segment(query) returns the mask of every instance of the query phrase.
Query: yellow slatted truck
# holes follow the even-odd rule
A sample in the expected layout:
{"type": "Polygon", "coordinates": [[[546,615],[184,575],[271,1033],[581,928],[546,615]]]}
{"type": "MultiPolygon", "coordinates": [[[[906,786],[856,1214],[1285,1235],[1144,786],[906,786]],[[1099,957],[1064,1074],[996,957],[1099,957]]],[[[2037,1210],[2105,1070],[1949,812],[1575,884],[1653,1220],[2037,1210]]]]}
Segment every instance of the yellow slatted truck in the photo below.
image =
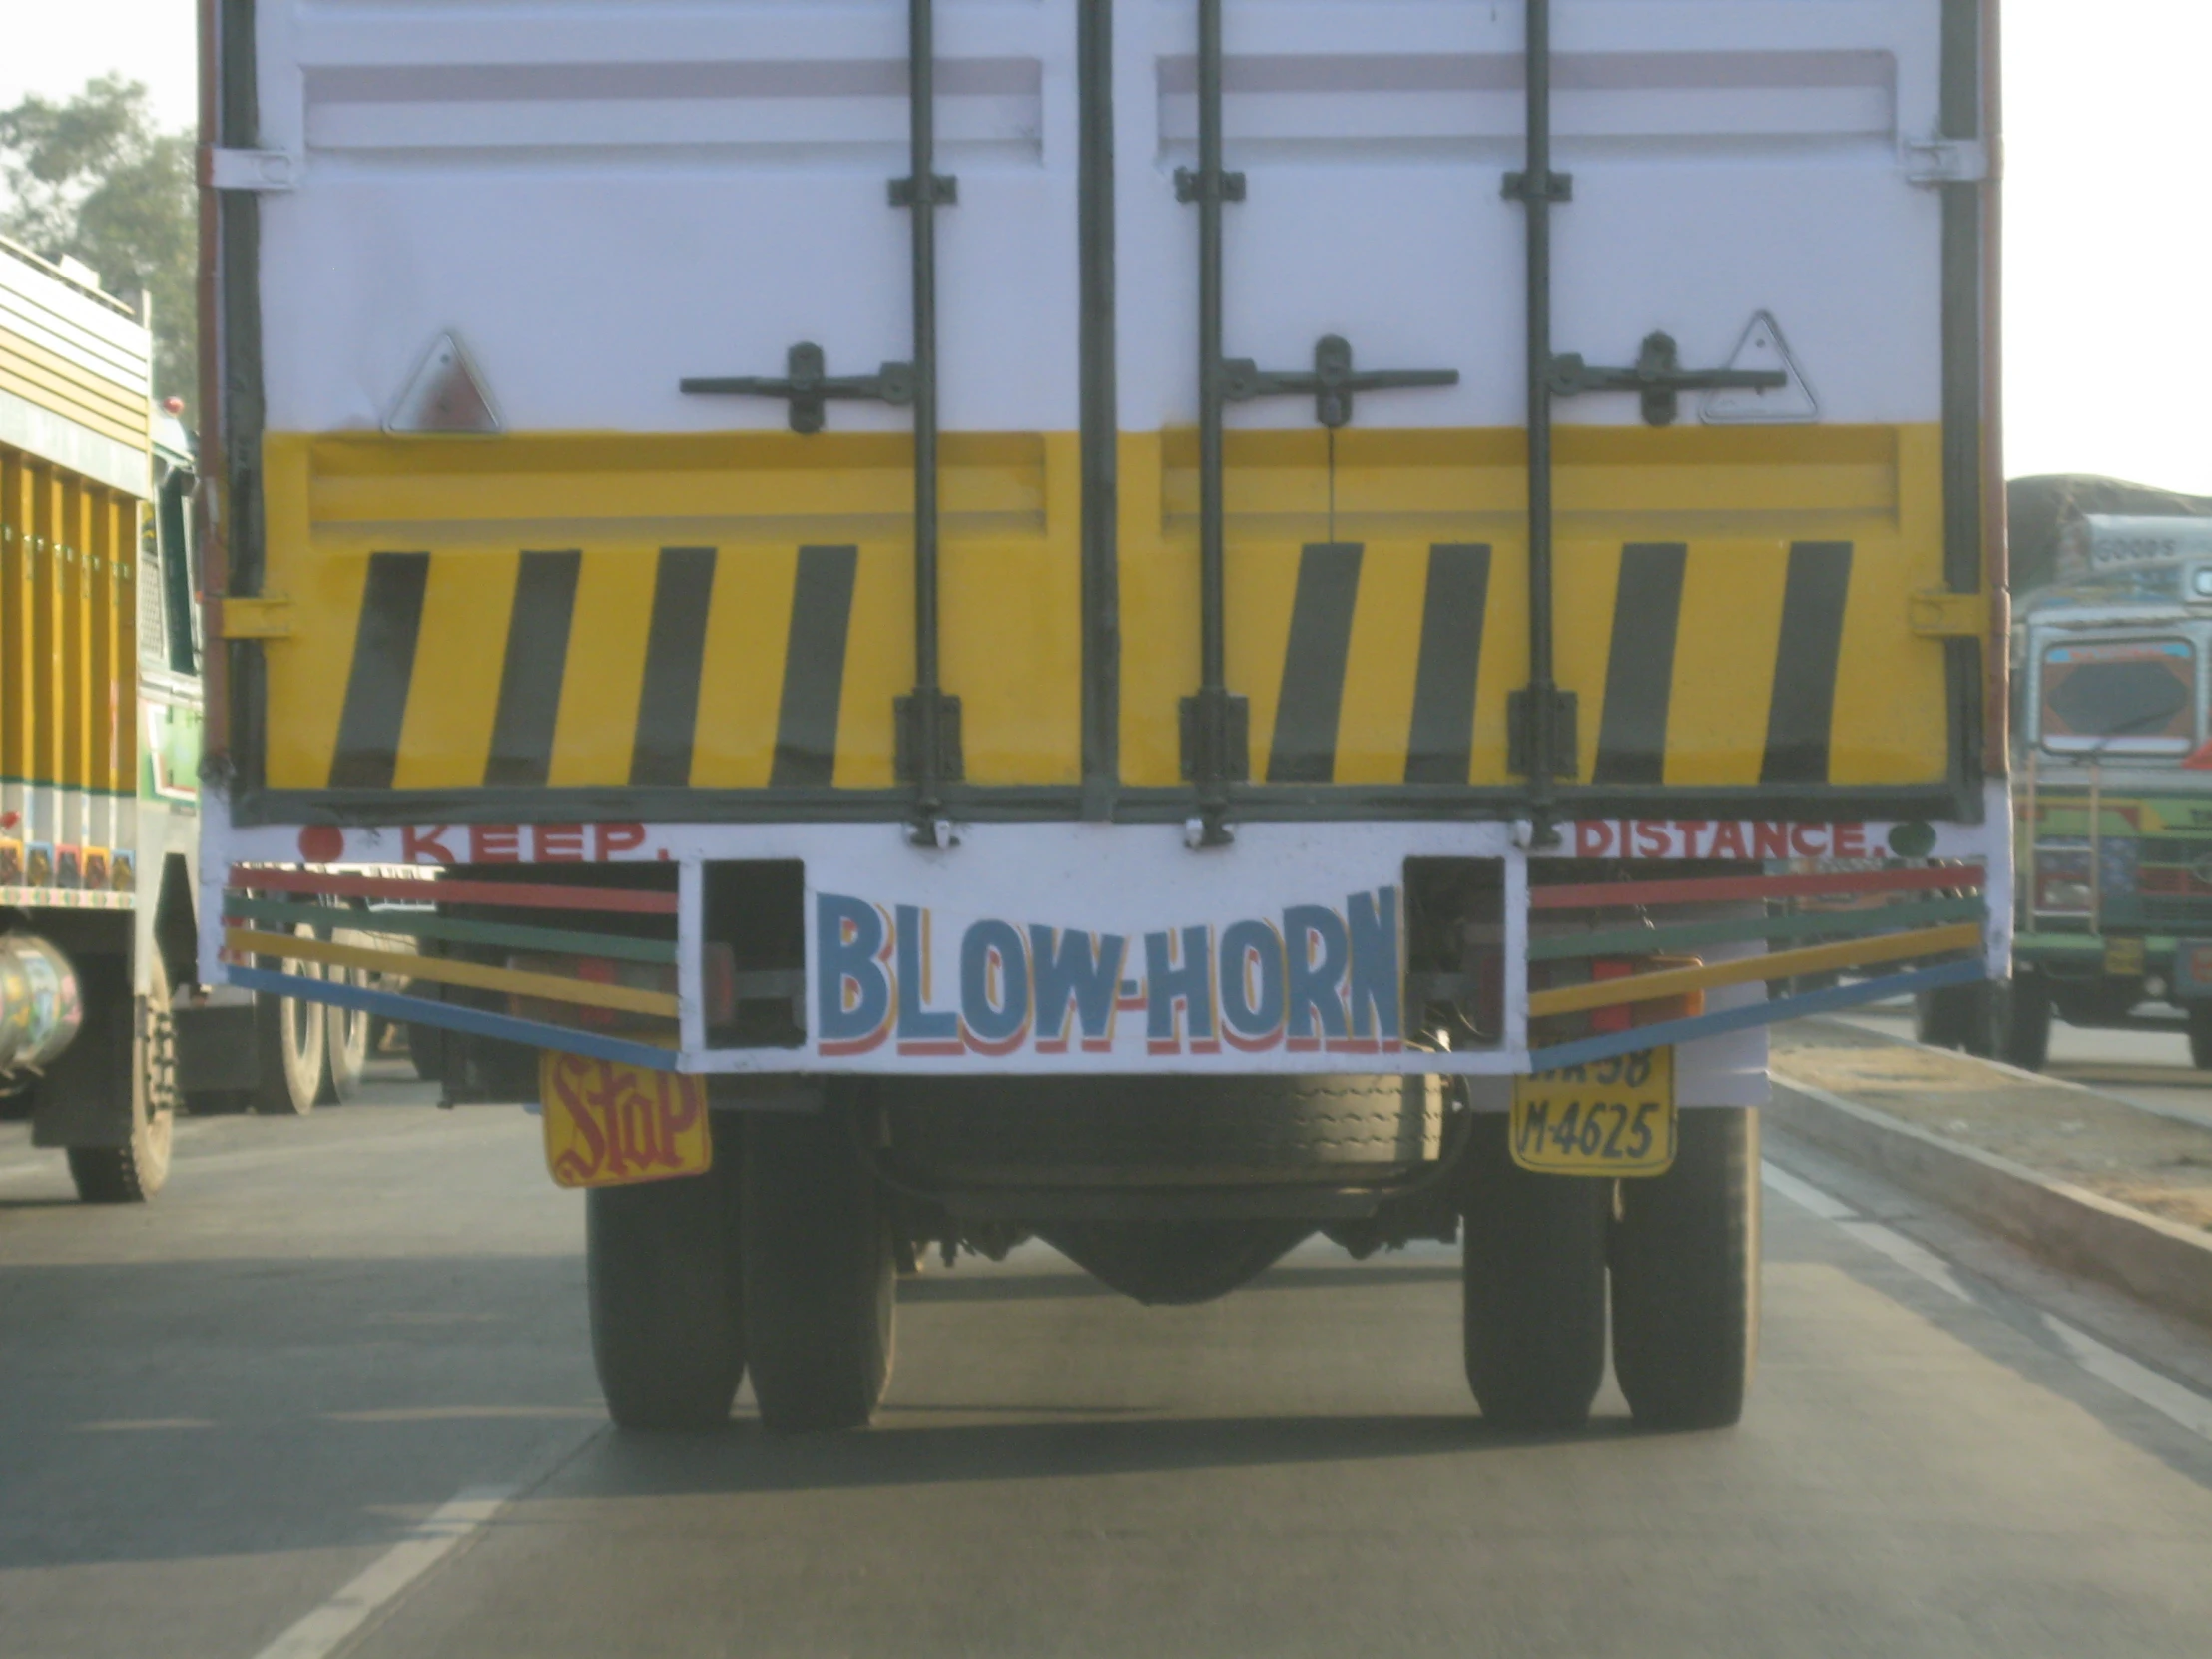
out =
{"type": "Polygon", "coordinates": [[[201,716],[198,619],[188,523],[195,476],[188,438],[174,417],[151,407],[149,333],[141,316],[102,291],[88,272],[57,267],[0,242],[0,1108],[30,1117],[35,1145],[65,1148],[78,1193],[89,1201],[144,1200],[167,1179],[174,1113],[189,1101],[208,1110],[251,1100],[269,1110],[308,1110],[326,1084],[328,1010],[195,983],[201,716]]]}
{"type": "Polygon", "coordinates": [[[856,0],[850,5],[360,7],[231,0],[204,7],[211,756],[200,977],[403,1022],[451,1100],[528,1099],[555,1182],[585,1189],[593,1352],[613,1418],[660,1430],[721,1424],[745,1377],[772,1432],[865,1424],[888,1385],[899,1264],[1043,1239],[1115,1289],[1156,1304],[1222,1295],[1318,1233],[1357,1254],[1437,1239],[1463,1251],[1465,1371],[1482,1413],[1516,1427],[1581,1424],[1610,1363],[1639,1424],[1714,1427],[1738,1419],[1756,1352],[1758,1149],[1771,1021],[2001,975],[2010,933],[2002,525],[1994,401],[1993,8],[1974,0],[1867,4],[1185,0],[856,0]]]}

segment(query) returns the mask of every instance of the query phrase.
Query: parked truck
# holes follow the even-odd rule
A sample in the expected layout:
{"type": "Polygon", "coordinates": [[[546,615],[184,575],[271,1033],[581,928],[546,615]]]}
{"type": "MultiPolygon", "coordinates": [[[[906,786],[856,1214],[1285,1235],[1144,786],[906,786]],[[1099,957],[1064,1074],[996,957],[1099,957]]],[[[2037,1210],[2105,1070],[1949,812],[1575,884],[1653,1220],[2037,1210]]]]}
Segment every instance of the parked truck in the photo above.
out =
{"type": "Polygon", "coordinates": [[[327,1083],[323,1036],[332,1012],[197,983],[198,780],[202,726],[199,622],[189,523],[196,475],[189,438],[174,412],[151,403],[149,331],[139,313],[102,291],[90,271],[56,266],[0,242],[0,1105],[31,1120],[34,1144],[62,1148],[81,1198],[109,1202],[147,1199],[165,1183],[176,1111],[252,1102],[266,1110],[306,1111],[327,1083]]]}
{"type": "Polygon", "coordinates": [[[2009,985],[1952,988],[1922,998],[1922,1039],[1976,1050],[2037,1070],[2046,1060],[2053,1014],[2076,1026],[2169,1029],[2185,1025],[2195,1065],[2212,1070],[2212,737],[2202,663],[2212,651],[2212,518],[2091,514],[2077,515],[2061,539],[2052,581],[2019,599],[2014,630],[2017,929],[2009,985]]]}
{"type": "Polygon", "coordinates": [[[1358,1255],[1426,1238],[1461,1244],[1466,1375],[1485,1416],[1523,1427],[1584,1421],[1608,1356],[1639,1423],[1723,1425],[1740,1413],[1756,1341],[1759,1111],[1770,1021],[1983,979],[2010,949],[2001,509],[1994,423],[1991,20],[1976,0],[1852,5],[1504,4],[874,0],[846,6],[356,8],[230,0],[205,9],[213,725],[202,977],[406,1021],[455,1100],[531,1098],[554,1180],[584,1189],[594,1356],[619,1424],[688,1429],[722,1422],[746,1374],[771,1431],[864,1424],[886,1386],[900,1260],[1044,1239],[1112,1287],[1152,1303],[1221,1295],[1318,1231],[1358,1255]]]}

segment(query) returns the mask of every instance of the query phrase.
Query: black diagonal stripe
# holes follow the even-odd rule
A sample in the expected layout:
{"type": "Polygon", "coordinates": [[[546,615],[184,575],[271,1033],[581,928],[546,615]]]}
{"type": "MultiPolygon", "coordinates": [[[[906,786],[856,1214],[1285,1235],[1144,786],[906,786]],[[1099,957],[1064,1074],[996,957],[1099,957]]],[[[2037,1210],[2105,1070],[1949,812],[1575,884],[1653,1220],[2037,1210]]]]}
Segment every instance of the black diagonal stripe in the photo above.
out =
{"type": "Polygon", "coordinates": [[[847,637],[858,553],[854,546],[805,546],[800,549],[789,631],[776,746],[770,785],[828,787],[832,783],[847,637]]]}
{"type": "Polygon", "coordinates": [[[373,552],[370,556],[351,667],[328,779],[330,788],[389,788],[392,784],[418,638],[430,557],[427,552],[373,552]]]}
{"type": "Polygon", "coordinates": [[[709,610],[718,554],[713,547],[665,547],[660,551],[629,781],[633,785],[683,786],[689,784],[709,610]]]}
{"type": "Polygon", "coordinates": [[[1404,776],[1407,783],[1466,784],[1470,778],[1475,696],[1491,549],[1488,544],[1434,544],[1430,550],[1424,596],[1413,705],[1404,776]]]}
{"type": "Polygon", "coordinates": [[[1602,784],[1662,784],[1669,701],[1687,548],[1681,543],[1641,543],[1624,546],[1611,636],[1607,677],[1593,781],[1602,784]]]}
{"type": "Polygon", "coordinates": [[[543,787],[547,782],[581,558],[579,551],[526,551],[521,554],[499,694],[484,781],[487,786],[543,787]]]}
{"type": "Polygon", "coordinates": [[[1341,707],[1363,551],[1362,543],[1310,543],[1303,548],[1267,776],[1269,783],[1328,783],[1333,780],[1341,707]]]}
{"type": "Polygon", "coordinates": [[[1773,679],[1769,723],[1761,779],[1762,783],[1814,783],[1827,782],[1834,697],[1853,551],[1849,542],[1800,542],[1792,544],[1773,679]]]}

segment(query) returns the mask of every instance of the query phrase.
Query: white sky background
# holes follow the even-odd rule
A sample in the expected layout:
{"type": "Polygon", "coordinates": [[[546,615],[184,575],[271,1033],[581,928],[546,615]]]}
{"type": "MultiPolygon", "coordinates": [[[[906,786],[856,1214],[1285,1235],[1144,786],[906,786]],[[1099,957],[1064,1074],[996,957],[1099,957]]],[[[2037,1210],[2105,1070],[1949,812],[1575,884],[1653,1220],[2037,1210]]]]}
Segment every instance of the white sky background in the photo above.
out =
{"type": "MultiPolygon", "coordinates": [[[[2006,156],[2004,293],[2006,469],[2010,475],[2079,470],[2212,495],[2212,244],[2205,190],[2212,131],[2206,120],[2205,67],[2212,62],[2212,8],[2198,0],[2008,0],[2003,21],[2006,156]]],[[[148,82],[163,121],[184,126],[196,119],[194,0],[0,0],[0,108],[33,91],[57,97],[112,69],[148,82]]]]}

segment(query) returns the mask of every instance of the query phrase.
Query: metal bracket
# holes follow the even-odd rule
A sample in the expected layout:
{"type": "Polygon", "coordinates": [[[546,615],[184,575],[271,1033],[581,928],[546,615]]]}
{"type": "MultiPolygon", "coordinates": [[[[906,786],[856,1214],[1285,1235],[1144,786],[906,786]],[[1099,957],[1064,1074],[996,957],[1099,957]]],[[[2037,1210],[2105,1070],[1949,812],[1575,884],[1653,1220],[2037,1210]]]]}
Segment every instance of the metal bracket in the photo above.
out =
{"type": "Polygon", "coordinates": [[[215,607],[218,637],[231,640],[287,638],[292,634],[291,601],[287,595],[210,596],[210,602],[215,607]]]}
{"type": "Polygon", "coordinates": [[[263,193],[291,191],[297,186],[302,158],[289,152],[216,147],[202,147],[201,183],[215,189],[263,193]]]}
{"type": "Polygon", "coordinates": [[[1986,638],[1991,620],[1988,594],[1981,592],[1961,593],[1938,589],[1923,589],[1908,596],[1908,624],[1914,634],[1924,637],[1947,638],[1951,637],[1986,638]]]}
{"type": "Polygon", "coordinates": [[[1679,412],[1679,392],[1719,388],[1772,389],[1787,385],[1789,376],[1781,370],[1685,369],[1680,366],[1676,341],[1664,331],[1655,331],[1644,337],[1636,364],[1625,368],[1590,367],[1578,353],[1557,354],[1551,358],[1549,380],[1551,393],[1563,397],[1602,391],[1640,392],[1644,421],[1653,427],[1673,424],[1679,412]]]}
{"type": "Polygon", "coordinates": [[[1509,692],[1507,709],[1508,771],[1525,777],[1535,771],[1533,757],[1548,750],[1545,772],[1553,778],[1572,780],[1578,773],[1577,694],[1553,688],[1550,702],[1547,745],[1537,728],[1542,707],[1531,687],[1509,692]]]}
{"type": "Polygon", "coordinates": [[[964,753],[962,739],[960,698],[937,691],[894,697],[894,776],[901,783],[918,783],[923,772],[918,762],[925,749],[922,714],[924,696],[934,696],[936,703],[935,733],[937,762],[935,772],[936,780],[956,782],[964,778],[964,753]]]}
{"type": "Polygon", "coordinates": [[[1240,171],[1217,170],[1213,176],[1213,186],[1210,193],[1206,188],[1202,174],[1189,168],[1178,167],[1173,175],[1177,201],[1184,204],[1197,202],[1206,197],[1223,202],[1242,202],[1246,200],[1247,183],[1245,174],[1240,171]]]}
{"type": "MultiPolygon", "coordinates": [[[[931,174],[930,200],[937,205],[956,205],[958,200],[957,176],[931,174]]],[[[915,203],[915,181],[910,175],[888,181],[888,198],[892,207],[911,208],[915,203]]]]}
{"type": "MultiPolygon", "coordinates": [[[[1250,731],[1249,706],[1247,698],[1220,688],[1204,688],[1197,694],[1180,699],[1181,775],[1191,782],[1241,783],[1249,779],[1250,731]]],[[[1225,841],[1218,812],[1208,811],[1202,844],[1221,844],[1225,841]]]]}
{"type": "Polygon", "coordinates": [[[1354,371],[1352,347],[1342,336],[1328,335],[1317,341],[1313,372],[1260,371],[1252,359],[1224,359],[1222,394],[1227,402],[1244,402],[1265,396],[1314,394],[1316,401],[1316,420],[1327,428],[1340,428],[1350,423],[1355,391],[1457,385],[1460,376],[1455,369],[1354,371]]]}
{"type": "Polygon", "coordinates": [[[824,351],[818,343],[802,341],[788,348],[787,377],[686,377],[679,382],[679,391],[691,395],[730,395],[789,399],[791,430],[810,435],[824,429],[827,400],[874,400],[897,406],[911,405],[915,396],[915,376],[911,363],[885,362],[876,374],[865,376],[828,376],[824,351]]]}
{"type": "MultiPolygon", "coordinates": [[[[1537,194],[1531,187],[1530,174],[1521,170],[1510,170],[1503,175],[1501,195],[1508,200],[1527,202],[1533,200],[1537,194]]],[[[1545,175],[1544,198],[1557,204],[1573,200],[1573,175],[1566,173],[1550,172],[1545,175]]]]}
{"type": "Polygon", "coordinates": [[[1944,185],[1986,182],[1992,175],[1989,148],[1981,139],[1927,138],[1903,140],[1900,146],[1900,160],[1907,183],[1922,188],[1936,188],[1944,185]]]}

